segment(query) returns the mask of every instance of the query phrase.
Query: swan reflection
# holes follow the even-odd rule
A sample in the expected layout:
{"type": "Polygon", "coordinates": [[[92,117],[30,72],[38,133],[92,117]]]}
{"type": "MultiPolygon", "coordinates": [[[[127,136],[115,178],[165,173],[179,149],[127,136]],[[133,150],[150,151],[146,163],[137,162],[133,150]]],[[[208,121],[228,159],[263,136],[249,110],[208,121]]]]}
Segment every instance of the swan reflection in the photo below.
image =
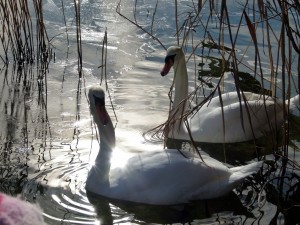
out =
{"type": "Polygon", "coordinates": [[[142,204],[124,201],[116,200],[97,195],[87,191],[87,196],[90,203],[94,205],[97,217],[101,222],[101,224],[112,224],[117,222],[121,224],[126,224],[139,223],[142,221],[147,224],[152,223],[161,224],[186,223],[190,223],[194,221],[198,221],[215,222],[217,218],[221,216],[223,221],[227,219],[231,221],[235,218],[240,221],[241,219],[254,218],[254,216],[241,202],[237,195],[233,192],[232,192],[225,196],[216,199],[196,201],[186,204],[181,204],[169,206],[159,206],[142,204]]]}

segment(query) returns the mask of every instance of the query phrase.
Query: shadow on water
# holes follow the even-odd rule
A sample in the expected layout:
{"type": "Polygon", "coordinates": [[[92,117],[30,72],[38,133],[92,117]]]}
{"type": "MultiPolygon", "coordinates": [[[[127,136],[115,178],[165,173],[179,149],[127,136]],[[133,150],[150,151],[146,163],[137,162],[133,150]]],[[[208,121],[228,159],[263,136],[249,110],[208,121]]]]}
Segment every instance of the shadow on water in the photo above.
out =
{"type": "MultiPolygon", "coordinates": [[[[283,144],[279,134],[278,139],[271,136],[267,136],[254,140],[244,142],[232,143],[214,143],[194,142],[194,144],[202,150],[209,154],[211,157],[215,158],[220,161],[228,163],[232,165],[243,163],[250,161],[254,159],[261,159],[265,156],[274,153],[275,148],[276,149],[283,144]]],[[[171,148],[182,149],[191,148],[191,143],[183,140],[180,140],[169,138],[166,141],[166,147],[171,148]]]]}
{"type": "Polygon", "coordinates": [[[296,204],[300,202],[300,193],[299,176],[292,173],[291,177],[279,178],[276,182],[268,183],[266,186],[266,191],[267,201],[268,201],[275,205],[278,205],[274,218],[271,222],[275,223],[277,218],[281,215],[283,215],[286,224],[299,224],[300,222],[299,205],[296,204]],[[279,183],[283,181],[286,186],[286,193],[282,193],[282,191],[277,189],[279,183]]]}
{"type": "MultiPolygon", "coordinates": [[[[205,84],[210,88],[214,88],[214,86],[210,79],[215,78],[222,78],[223,74],[227,72],[234,73],[234,69],[231,64],[232,63],[216,56],[210,55],[208,56],[202,56],[201,61],[198,65],[199,69],[198,70],[198,79],[201,83],[205,84]]],[[[255,93],[260,94],[272,95],[272,91],[262,87],[261,83],[254,77],[248,72],[241,71],[237,71],[235,77],[236,75],[235,82],[236,84],[242,91],[255,93]]],[[[204,48],[209,46],[203,45],[203,49],[204,48]]]]}
{"type": "Polygon", "coordinates": [[[122,213],[115,208],[117,207],[127,213],[123,215],[123,221],[127,217],[128,222],[141,221],[148,223],[166,224],[181,223],[181,224],[190,223],[197,220],[201,220],[211,218],[216,218],[216,214],[222,213],[243,216],[247,218],[253,218],[254,216],[241,202],[237,195],[233,192],[223,197],[209,200],[195,201],[190,203],[170,206],[158,206],[135,203],[111,199],[88,192],[86,193],[89,200],[95,207],[99,220],[104,224],[113,224],[113,221],[117,221],[118,217],[122,218],[122,213]]]}

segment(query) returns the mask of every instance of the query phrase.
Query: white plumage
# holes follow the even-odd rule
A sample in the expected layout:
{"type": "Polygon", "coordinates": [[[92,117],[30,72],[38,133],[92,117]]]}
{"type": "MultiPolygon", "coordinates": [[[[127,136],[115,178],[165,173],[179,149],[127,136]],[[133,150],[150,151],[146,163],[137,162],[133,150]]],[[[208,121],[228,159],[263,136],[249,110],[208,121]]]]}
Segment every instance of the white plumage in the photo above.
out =
{"type": "Polygon", "coordinates": [[[223,195],[229,192],[240,183],[242,182],[244,178],[257,171],[263,162],[257,162],[244,166],[232,168],[230,169],[218,161],[206,155],[203,155],[204,163],[200,158],[188,153],[187,157],[183,157],[181,153],[174,149],[159,149],[155,151],[136,154],[130,158],[124,166],[120,167],[111,168],[111,157],[118,157],[112,154],[115,146],[115,134],[113,126],[104,104],[104,91],[99,87],[94,87],[89,90],[90,109],[100,134],[100,149],[96,159],[95,164],[90,171],[86,183],[86,190],[96,194],[114,199],[156,205],[170,205],[189,202],[193,200],[215,198],[223,195]]]}
{"type": "MultiPolygon", "coordinates": [[[[247,141],[261,137],[270,132],[275,133],[282,125],[284,121],[284,110],[286,110],[287,100],[285,104],[282,100],[275,99],[269,96],[265,96],[249,92],[240,93],[240,98],[237,92],[229,92],[221,95],[221,101],[219,96],[213,98],[202,106],[201,108],[187,118],[187,123],[189,126],[193,140],[197,142],[220,143],[230,143],[247,141]]],[[[188,77],[184,54],[181,48],[176,46],[168,48],[164,66],[161,72],[162,77],[167,75],[172,66],[174,68],[175,92],[173,107],[169,117],[173,117],[177,121],[168,134],[168,137],[183,140],[190,140],[190,136],[186,127],[180,118],[182,114],[190,110],[189,103],[182,104],[188,97],[188,77]]],[[[291,100],[291,108],[295,114],[299,103],[299,94],[291,100]]]]}

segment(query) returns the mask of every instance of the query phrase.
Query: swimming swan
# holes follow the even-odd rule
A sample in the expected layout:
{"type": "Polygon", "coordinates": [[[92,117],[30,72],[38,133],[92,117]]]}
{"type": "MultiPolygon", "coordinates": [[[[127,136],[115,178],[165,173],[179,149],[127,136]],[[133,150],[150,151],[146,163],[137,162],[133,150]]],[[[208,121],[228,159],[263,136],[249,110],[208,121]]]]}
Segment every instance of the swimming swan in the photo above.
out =
{"type": "MultiPolygon", "coordinates": [[[[284,121],[284,105],[282,101],[270,97],[248,92],[244,92],[240,94],[241,101],[239,101],[239,97],[237,92],[229,92],[221,95],[222,103],[221,105],[219,96],[213,98],[206,103],[196,112],[187,119],[191,135],[194,141],[198,142],[219,143],[231,143],[247,141],[256,138],[260,138],[270,131],[275,132],[280,128],[284,121]],[[243,93],[246,100],[243,100],[243,93]],[[224,122],[224,130],[223,127],[223,120],[224,122]]],[[[167,75],[173,65],[175,80],[175,92],[173,108],[169,115],[178,120],[168,133],[169,138],[184,140],[190,140],[190,136],[187,127],[179,119],[183,113],[187,111],[187,107],[182,104],[184,100],[188,98],[188,76],[184,53],[180,47],[173,46],[167,49],[167,55],[165,59],[165,64],[161,72],[162,77],[167,75]]],[[[295,112],[300,110],[295,106],[299,104],[299,94],[291,99],[290,108],[295,112]]]]}
{"type": "Polygon", "coordinates": [[[218,161],[206,155],[203,156],[204,162],[199,158],[189,155],[189,157],[183,157],[181,153],[174,149],[160,149],[156,151],[146,152],[136,154],[127,161],[124,167],[119,167],[111,168],[112,152],[115,146],[115,133],[113,125],[105,107],[105,95],[103,89],[99,86],[90,88],[88,95],[90,103],[90,110],[99,131],[100,139],[100,149],[93,166],[89,172],[86,183],[86,188],[87,192],[96,194],[113,199],[156,205],[171,205],[183,203],[198,199],[207,199],[216,198],[229,192],[245,179],[244,178],[257,171],[263,162],[255,162],[245,166],[235,167],[230,169],[218,161]]]}

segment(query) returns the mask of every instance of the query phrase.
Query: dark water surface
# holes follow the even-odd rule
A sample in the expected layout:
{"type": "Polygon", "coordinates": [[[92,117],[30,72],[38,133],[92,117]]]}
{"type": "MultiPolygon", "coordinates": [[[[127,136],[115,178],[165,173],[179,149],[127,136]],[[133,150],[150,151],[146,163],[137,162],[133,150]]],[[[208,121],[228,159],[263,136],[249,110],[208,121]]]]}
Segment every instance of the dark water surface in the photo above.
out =
{"type": "MultiPolygon", "coordinates": [[[[293,224],[294,207],[288,212],[281,209],[291,207],[287,205],[278,206],[281,201],[278,186],[278,179],[273,179],[277,173],[276,169],[279,163],[274,163],[274,155],[266,156],[270,163],[266,163],[263,170],[257,176],[246,179],[245,183],[228,195],[218,199],[194,202],[190,204],[168,207],[151,206],[121,202],[87,194],[84,187],[89,168],[93,163],[99,148],[95,130],[91,120],[86,95],[87,88],[101,81],[101,47],[106,29],[108,34],[107,55],[107,83],[113,108],[108,106],[110,115],[116,114],[114,121],[116,125],[117,147],[116,154],[120,154],[119,159],[125,159],[127,154],[117,149],[129,149],[128,154],[140,151],[150,151],[158,147],[163,148],[163,143],[158,137],[147,140],[142,136],[144,132],[164,122],[168,118],[169,104],[168,93],[173,79],[172,75],[162,78],[159,73],[164,61],[165,51],[160,45],[133,25],[116,14],[117,1],[103,0],[105,1],[90,0],[82,1],[81,5],[83,64],[83,78],[78,79],[77,52],[73,1],[64,1],[68,30],[68,44],[62,15],[61,0],[48,0],[43,3],[47,30],[55,53],[55,59],[50,62],[46,80],[38,80],[39,71],[34,68],[25,69],[20,72],[11,66],[1,70],[0,133],[1,191],[15,195],[20,194],[22,198],[34,203],[38,203],[43,210],[47,224],[177,224],[185,223],[196,224],[269,224],[274,220],[281,224],[293,224]]],[[[166,46],[175,44],[174,29],[174,1],[160,1],[154,32],[166,46]]],[[[138,1],[137,20],[148,29],[151,25],[151,16],[154,12],[155,2],[138,1]]],[[[294,179],[285,179],[286,190],[290,190],[291,198],[299,199],[299,185],[295,186],[300,171],[291,169],[288,174],[294,174],[294,179]]],[[[121,3],[122,13],[131,18],[135,2],[127,0],[121,3]]],[[[224,80],[222,88],[226,91],[234,90],[233,78],[229,75],[224,80]]],[[[241,50],[250,38],[246,30],[239,43],[241,50]]],[[[299,162],[299,152],[290,147],[290,157],[299,162]]],[[[189,9],[190,1],[179,1],[182,6],[180,10],[184,11],[189,9]]],[[[196,72],[194,62],[188,62],[189,73],[196,72]]],[[[211,35],[218,36],[218,29],[211,29],[211,35]]],[[[196,38],[202,40],[201,30],[197,31],[196,38]]],[[[232,12],[231,17],[241,15],[238,10],[232,12]]],[[[190,78],[190,88],[194,88],[194,77],[190,78]]],[[[219,78],[214,78],[209,81],[216,85],[219,78]]],[[[205,92],[209,93],[211,89],[205,86],[205,92]]],[[[248,54],[250,66],[252,56],[248,54]]],[[[122,161],[114,162],[119,165],[122,161]]],[[[223,156],[222,146],[220,151],[223,156]]]]}

